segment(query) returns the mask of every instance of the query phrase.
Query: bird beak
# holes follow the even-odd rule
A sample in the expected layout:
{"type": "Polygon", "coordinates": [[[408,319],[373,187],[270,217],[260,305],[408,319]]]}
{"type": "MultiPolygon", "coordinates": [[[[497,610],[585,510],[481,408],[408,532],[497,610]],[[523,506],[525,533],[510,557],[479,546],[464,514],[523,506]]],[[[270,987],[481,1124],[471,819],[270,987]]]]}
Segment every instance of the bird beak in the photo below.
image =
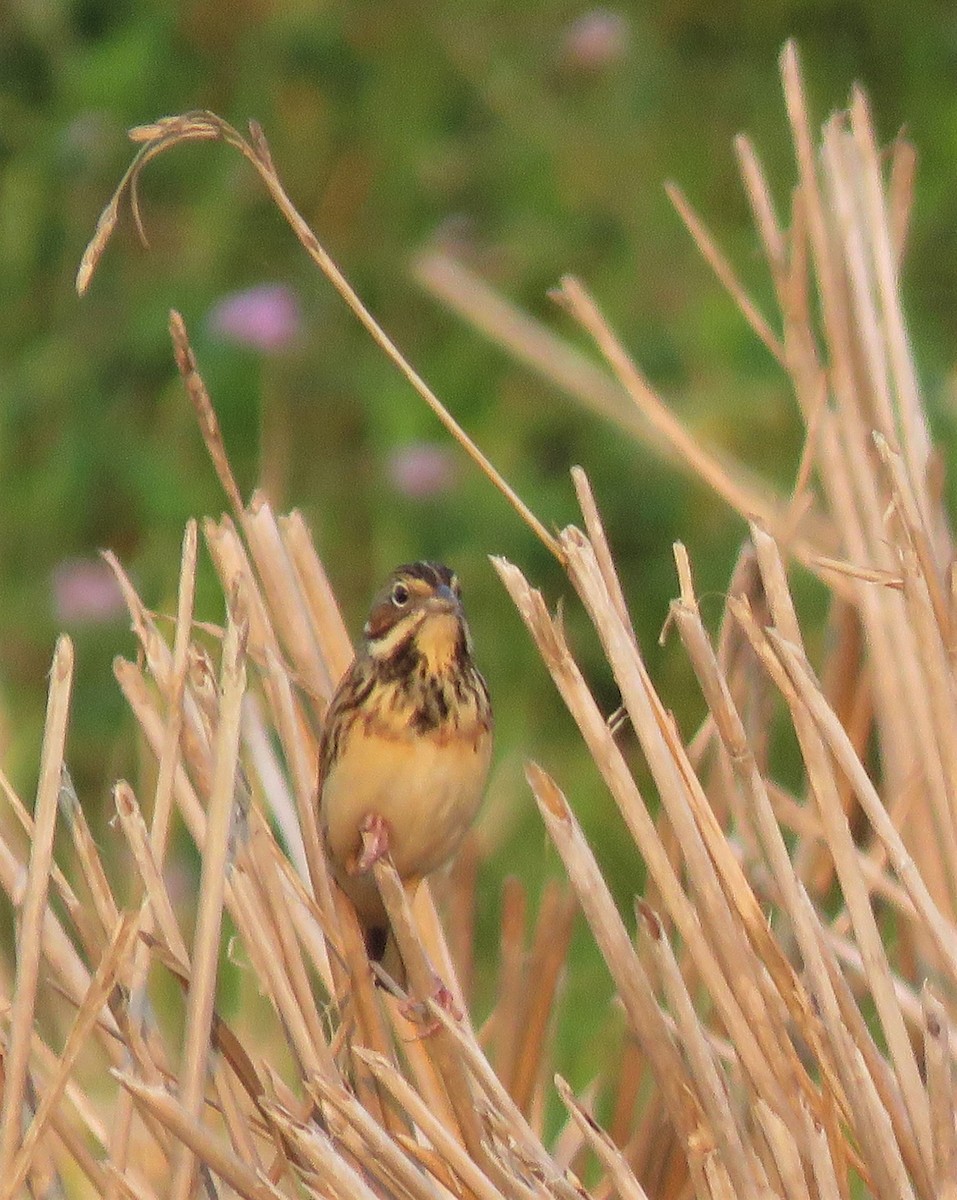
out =
{"type": "Polygon", "coordinates": [[[457,613],[461,612],[461,604],[453,591],[446,584],[441,584],[436,590],[429,603],[429,607],[444,612],[452,612],[457,613]]]}

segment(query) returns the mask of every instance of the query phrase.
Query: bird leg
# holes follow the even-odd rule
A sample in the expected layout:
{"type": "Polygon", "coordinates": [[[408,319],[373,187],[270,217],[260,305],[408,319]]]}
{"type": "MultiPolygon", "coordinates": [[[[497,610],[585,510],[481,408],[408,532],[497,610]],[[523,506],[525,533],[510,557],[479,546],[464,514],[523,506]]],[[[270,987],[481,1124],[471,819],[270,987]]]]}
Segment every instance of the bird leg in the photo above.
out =
{"type": "Polygon", "coordinates": [[[347,865],[348,874],[362,874],[367,872],[381,859],[390,852],[390,828],[385,819],[375,812],[368,812],[360,824],[361,848],[351,859],[347,865]]]}

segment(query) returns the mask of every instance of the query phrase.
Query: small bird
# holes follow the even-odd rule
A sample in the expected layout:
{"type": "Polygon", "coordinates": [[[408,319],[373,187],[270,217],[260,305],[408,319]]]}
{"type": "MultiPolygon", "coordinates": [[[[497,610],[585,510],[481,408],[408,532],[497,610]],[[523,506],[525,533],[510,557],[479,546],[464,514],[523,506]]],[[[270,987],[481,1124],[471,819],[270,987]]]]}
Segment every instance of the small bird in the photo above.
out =
{"type": "Polygon", "coordinates": [[[456,575],[443,564],[422,561],[397,567],[374,602],[363,630],[364,643],[330,702],[321,737],[318,782],[319,819],[334,877],[356,908],[370,958],[382,962],[398,982],[404,982],[404,970],[389,934],[389,922],[370,868],[388,852],[411,898],[423,878],[451,859],[475,817],[484,792],[492,746],[492,713],[487,687],[472,658],[472,644],[456,575]]]}

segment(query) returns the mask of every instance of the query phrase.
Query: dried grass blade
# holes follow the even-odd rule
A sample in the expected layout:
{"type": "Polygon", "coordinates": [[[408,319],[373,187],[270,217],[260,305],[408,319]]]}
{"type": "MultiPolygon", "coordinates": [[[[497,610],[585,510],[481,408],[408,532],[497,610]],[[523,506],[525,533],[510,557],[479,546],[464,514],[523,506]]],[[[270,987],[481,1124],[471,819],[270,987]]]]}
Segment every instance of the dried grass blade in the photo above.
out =
{"type": "MultiPolygon", "coordinates": [[[[890,1048],[915,1137],[925,1166],[929,1165],[929,1118],[926,1101],[904,1020],[894,998],[889,965],[871,908],[867,887],[859,869],[856,852],[831,765],[818,734],[796,712],[795,724],[821,817],[855,931],[869,967],[869,977],[881,1022],[890,1048]]],[[[774,619],[800,637],[783,574],[783,567],[770,540],[755,529],[753,534],[774,619]]],[[[767,634],[792,683],[812,712],[821,706],[832,714],[816,681],[811,681],[805,661],[775,628],[767,634]]],[[[881,808],[885,821],[890,822],[885,810],[881,808]]],[[[859,771],[864,769],[854,754],[859,771]]]]}
{"type": "MultiPolygon", "coordinates": [[[[86,1140],[92,1137],[101,1147],[107,1144],[106,1128],[93,1099],[84,1092],[78,1081],[69,1078],[64,1089],[64,1096],[78,1117],[85,1133],[76,1135],[86,1140]]],[[[31,1056],[42,1080],[47,1082],[54,1077],[59,1069],[61,1060],[47,1044],[35,1029],[31,1041],[31,1056]]],[[[52,1114],[51,1120],[56,1121],[58,1134],[61,1126],[69,1127],[73,1118],[69,1119],[61,1107],[52,1114]]],[[[9,1016],[9,1005],[4,1001],[2,1015],[5,1024],[9,1016]]]]}
{"type": "MultiPolygon", "coordinates": [[[[420,1004],[425,1004],[434,993],[436,985],[435,975],[419,936],[405,890],[390,859],[378,861],[373,869],[376,882],[389,918],[391,928],[407,971],[414,995],[420,1004]]],[[[481,1127],[466,1072],[457,1046],[441,1028],[431,1035],[429,1041],[430,1055],[438,1069],[444,1084],[455,1120],[469,1154],[487,1173],[491,1165],[483,1144],[481,1127]]]]}
{"type": "Polygon", "coordinates": [[[276,948],[277,935],[254,882],[241,860],[231,873],[227,894],[230,910],[242,934],[244,945],[255,967],[256,974],[282,1022],[284,1031],[304,1073],[335,1074],[327,1044],[321,1035],[314,1040],[276,948]]]}
{"type": "MultiPolygon", "coordinates": [[[[92,918],[80,901],[71,885],[57,863],[53,859],[50,870],[50,880],[80,937],[83,946],[89,949],[98,945],[96,934],[94,930],[92,918]]],[[[33,818],[28,812],[6,775],[0,770],[0,789],[6,797],[15,818],[29,841],[33,840],[35,827],[33,818]]]]}
{"type": "Polygon", "coordinates": [[[61,774],[61,785],[58,798],[59,809],[70,832],[79,865],[87,886],[104,939],[109,937],[109,931],[115,928],[120,915],[93,836],[68,771],[64,763],[61,774]]]}
{"type": "MultiPolygon", "coordinates": [[[[419,1127],[464,1185],[479,1200],[502,1200],[503,1194],[451,1133],[435,1116],[415,1091],[387,1060],[374,1053],[359,1049],[357,1054],[383,1086],[388,1090],[414,1123],[419,1127]]],[[[533,1193],[515,1180],[512,1194],[531,1199],[533,1193]]]]}
{"type": "MultiPolygon", "coordinates": [[[[765,1036],[773,1027],[760,984],[763,968],[741,935],[694,815],[689,790],[700,785],[683,774],[683,747],[679,750],[670,722],[654,689],[630,627],[622,626],[613,604],[609,603],[593,547],[579,531],[570,526],[561,533],[569,574],[599,636],[681,850],[696,899],[694,914],[688,911],[691,899],[668,879],[668,910],[677,922],[755,1088],[781,1113],[787,1110],[786,1092],[771,1067],[777,1051],[765,1036]],[[703,926],[708,925],[708,938],[703,935],[703,926]]],[[[621,813],[634,833],[645,823],[632,805],[621,813]]],[[[662,879],[646,854],[650,870],[660,884],[662,879]]]]}
{"type": "Polygon", "coordinates": [[[68,719],[74,655],[71,640],[61,636],[56,645],[50,679],[35,815],[35,831],[17,937],[16,959],[17,965],[11,1017],[9,1046],[4,1065],[4,1083],[0,1120],[0,1180],[9,1179],[14,1156],[20,1141],[21,1111],[27,1074],[41,956],[47,892],[53,853],[53,841],[68,719]]]}
{"type": "Polygon", "coordinates": [[[248,772],[253,791],[261,796],[267,811],[276,828],[280,840],[301,879],[309,879],[309,869],[297,814],[297,809],[272,738],[272,733],[257,696],[248,692],[243,703],[242,732],[243,745],[248,754],[248,772]],[[258,789],[253,780],[258,780],[258,789]]]}
{"type": "Polygon", "coordinates": [[[787,265],[787,248],[785,238],[776,215],[766,176],[755,148],[750,139],[745,134],[738,134],[734,143],[740,171],[756,228],[761,238],[768,263],[781,300],[784,275],[787,265]]]}
{"type": "Polygon", "coordinates": [[[471,1011],[475,973],[475,954],[477,946],[476,913],[476,893],[481,855],[474,829],[464,839],[445,878],[432,879],[432,891],[442,891],[436,898],[445,918],[443,923],[454,975],[458,982],[464,1011],[471,1011]]]}
{"type": "Polygon", "coordinates": [[[184,723],[183,708],[189,664],[189,649],[195,591],[198,538],[196,520],[188,520],[183,539],[169,692],[167,726],[158,768],[150,831],[151,848],[158,864],[164,860],[172,807],[174,775],[184,723]]]}
{"type": "Polygon", "coordinates": [[[314,1176],[317,1187],[317,1195],[323,1198],[330,1197],[343,1200],[378,1200],[376,1192],[372,1188],[363,1173],[349,1162],[327,1134],[315,1124],[303,1122],[279,1104],[272,1102],[263,1105],[265,1112],[284,1140],[295,1148],[297,1172],[302,1183],[308,1184],[310,1173],[314,1176]]]}
{"type": "Polygon", "coordinates": [[[522,1036],[510,1091],[518,1107],[528,1116],[530,1111],[536,1085],[543,1077],[542,1059],[546,1049],[546,1038],[555,1003],[555,994],[570,942],[574,917],[578,907],[573,894],[562,891],[556,881],[550,881],[543,893],[526,978],[526,995],[523,1007],[522,1036]]]}
{"type": "Polygon", "coordinates": [[[311,534],[300,512],[294,511],[288,515],[277,518],[283,542],[296,570],[313,624],[315,636],[322,651],[330,680],[336,684],[351,664],[354,652],[342,615],[323,565],[316,552],[311,534]]]}
{"type": "Polygon", "coordinates": [[[593,547],[605,587],[620,621],[625,628],[631,627],[627,604],[601,518],[587,475],[580,467],[576,466],[570,470],[579,506],[583,516],[588,537],[593,547]]]}
{"type": "Polygon", "coordinates": [[[785,1124],[760,1098],[754,1106],[754,1112],[772,1156],[786,1196],[795,1200],[812,1200],[798,1146],[785,1124]]]}
{"type": "MultiPolygon", "coordinates": [[[[783,1110],[787,1103],[754,1037],[753,1030],[717,960],[712,943],[705,935],[696,909],[682,887],[673,864],[624,759],[566,645],[559,624],[550,618],[540,594],[531,589],[518,570],[503,560],[492,559],[494,565],[536,641],[543,658],[615,800],[631,834],[648,867],[649,877],[660,890],[663,908],[678,925],[725,1024],[761,1094],[775,1098],[775,1106],[783,1110]]],[[[633,638],[618,627],[616,634],[616,650],[629,656],[635,651],[633,638]]],[[[603,610],[603,620],[612,621],[614,609],[610,606],[603,610]]]]}
{"type": "MultiPolygon", "coordinates": [[[[202,853],[201,877],[192,957],[193,971],[188,1001],[180,1083],[181,1105],[187,1115],[198,1121],[202,1111],[213,1008],[228,854],[228,842],[235,795],[242,699],[245,688],[244,658],[247,630],[244,616],[231,615],[227,625],[221,676],[222,703],[219,728],[216,733],[213,785],[202,853]]],[[[194,1161],[192,1153],[181,1147],[174,1164],[170,1195],[175,1200],[186,1200],[192,1189],[194,1161]]]]}
{"type": "MultiPolygon", "coordinates": [[[[158,757],[162,752],[165,727],[155,707],[154,700],[142,671],[137,664],[118,657],[113,663],[114,675],[154,755],[158,757]]],[[[184,766],[180,760],[175,767],[173,784],[175,799],[191,837],[196,845],[201,845],[205,835],[206,819],[197,795],[184,766]]]]}
{"type": "Polygon", "coordinates": [[[197,366],[184,321],[179,312],[171,309],[169,319],[169,331],[173,346],[175,360],[189,398],[196,414],[200,429],[221,485],[238,519],[243,511],[243,501],[230,466],[215,410],[197,366]]]}
{"type": "MultiPolygon", "coordinates": [[[[225,1069],[225,1065],[220,1061],[215,1064],[214,1084],[224,1125],[228,1132],[234,1151],[239,1158],[258,1173],[263,1173],[262,1160],[253,1133],[254,1126],[249,1111],[244,1109],[241,1104],[237,1080],[225,1069]]],[[[218,1031],[214,1023],[214,1045],[218,1031]]]]}
{"type": "Polygon", "coordinates": [[[857,175],[861,185],[866,227],[871,239],[870,249],[881,309],[881,328],[888,349],[900,418],[903,451],[919,506],[925,517],[929,517],[929,499],[926,487],[927,469],[931,451],[931,437],[920,393],[902,308],[896,255],[891,236],[875,135],[866,98],[860,87],[854,87],[850,109],[850,125],[857,151],[857,175]]]}
{"type": "Polygon", "coordinates": [[[178,1143],[190,1150],[202,1164],[219,1176],[245,1200],[285,1200],[283,1194],[264,1177],[239,1160],[191,1114],[186,1111],[165,1089],[147,1085],[128,1073],[115,1070],[111,1073],[124,1088],[128,1089],[145,1108],[170,1131],[178,1143]]]}
{"type": "Polygon", "coordinates": [[[899,134],[893,142],[890,176],[887,188],[889,216],[889,229],[895,264],[899,272],[903,260],[914,199],[914,185],[916,173],[917,154],[912,144],[899,134]]]}
{"type": "Polygon", "coordinates": [[[820,572],[831,573],[899,590],[904,586],[901,575],[897,572],[866,566],[827,556],[817,555],[813,557],[813,564],[820,572]]]}
{"type": "Polygon", "coordinates": [[[4,1177],[4,1194],[14,1196],[23,1183],[29,1170],[32,1157],[60,1099],[78,1058],[125,961],[137,931],[136,914],[128,913],[119,918],[112,939],[94,976],[65,1043],[56,1075],[50,1080],[32,1121],[16,1153],[9,1175],[4,1177]]]}
{"type": "Polygon", "coordinates": [[[376,997],[372,975],[363,937],[354,908],[337,886],[332,894],[337,916],[337,926],[342,936],[341,947],[348,983],[337,998],[345,1016],[345,1001],[348,997],[356,1027],[346,1041],[347,1050],[352,1062],[357,1093],[367,1109],[393,1132],[404,1130],[403,1122],[357,1055],[357,1046],[370,1047],[387,1058],[392,1049],[386,1023],[376,997]]]}
{"type": "Polygon", "coordinates": [[[615,1145],[623,1147],[628,1141],[634,1126],[636,1106],[641,1092],[645,1061],[639,1045],[629,1031],[624,1032],[622,1050],[618,1057],[617,1077],[614,1081],[614,1106],[608,1124],[609,1135],[615,1145]]]}
{"type": "Polygon", "coordinates": [[[600,871],[565,798],[551,778],[537,765],[529,763],[525,772],[548,832],[561,856],[586,918],[614,981],[633,1030],[653,1068],[665,1103],[678,1130],[689,1138],[700,1123],[698,1103],[693,1082],[683,1064],[672,1037],[664,1023],[651,986],[601,875],[600,871]]]}
{"type": "MultiPolygon", "coordinates": [[[[83,1137],[60,1112],[55,1111],[51,1114],[50,1123],[53,1130],[65,1149],[89,1183],[95,1196],[105,1196],[113,1178],[91,1152],[83,1137]]],[[[138,1192],[131,1188],[127,1193],[134,1200],[156,1200],[155,1194],[142,1178],[138,1178],[138,1192]]]]}
{"type": "MultiPolygon", "coordinates": [[[[41,914],[40,933],[42,955],[51,967],[55,978],[53,984],[75,1007],[79,1007],[90,982],[90,973],[51,907],[47,905],[41,914]]],[[[22,905],[27,868],[0,836],[0,886],[14,905],[22,905]]],[[[108,1011],[104,1011],[102,1022],[95,1027],[105,1050],[112,1060],[118,1061],[122,1054],[117,1041],[120,1035],[116,1022],[108,1011]]],[[[10,1050],[8,1045],[8,1062],[10,1050]]]]}
{"type": "Polygon", "coordinates": [[[602,1164],[621,1200],[648,1200],[647,1196],[624,1157],[607,1133],[601,1128],[582,1103],[578,1101],[569,1085],[560,1075],[556,1075],[554,1081],[559,1095],[588,1144],[602,1164]]]}
{"type": "Polygon", "coordinates": [[[496,1070],[505,1087],[511,1090],[519,1044],[524,991],[526,892],[521,882],[514,876],[507,876],[503,884],[499,942],[499,974],[496,1004],[491,1018],[496,1070]]]}
{"type": "Polygon", "coordinates": [[[809,1133],[810,1158],[814,1181],[818,1190],[820,1200],[851,1200],[846,1177],[838,1174],[837,1166],[842,1164],[836,1162],[826,1127],[806,1114],[809,1133]]]}
{"type": "Polygon", "coordinates": [[[465,1012],[466,1008],[463,991],[456,972],[455,964],[433,894],[432,882],[426,879],[416,890],[411,900],[411,907],[419,937],[429,959],[452,990],[455,1001],[465,1012]]]}
{"type": "Polygon", "coordinates": [[[888,858],[927,929],[931,933],[952,978],[957,980],[957,932],[940,912],[927,889],[917,867],[852,746],[845,731],[824,698],[812,675],[805,659],[789,644],[775,636],[775,649],[802,701],[806,706],[834,757],[850,780],[857,798],[887,853],[888,858]]]}
{"type": "Polygon", "coordinates": [[[273,717],[292,778],[299,826],[311,884],[316,902],[321,910],[326,931],[338,943],[341,939],[337,932],[336,908],[332,896],[332,885],[320,837],[317,816],[317,749],[315,740],[307,728],[293,691],[292,681],[275,654],[266,651],[266,672],[270,683],[269,694],[273,717]]]}
{"type": "MultiPolygon", "coordinates": [[[[264,1088],[256,1069],[241,1043],[230,1028],[214,1010],[211,1027],[212,1043],[230,1065],[237,1079],[253,1103],[257,1105],[264,1093],[264,1088]]],[[[190,969],[187,963],[176,956],[170,949],[159,942],[151,935],[141,934],[142,941],[154,959],[162,964],[178,983],[184,993],[188,992],[190,984],[190,969]]]]}
{"type": "Polygon", "coordinates": [[[309,1087],[326,1112],[331,1108],[339,1115],[346,1129],[354,1131],[369,1157],[371,1168],[382,1167],[411,1196],[419,1197],[423,1200],[438,1200],[439,1195],[431,1179],[415,1166],[397,1144],[345,1088],[332,1082],[316,1078],[309,1081],[309,1087]]]}
{"type": "Polygon", "coordinates": [[[264,494],[257,491],[242,514],[242,527],[262,585],[274,631],[287,652],[307,697],[313,702],[316,718],[321,719],[333,688],[333,681],[314,634],[305,599],[299,585],[299,579],[287,552],[272,508],[264,494]]]}
{"type": "Polygon", "coordinates": [[[422,378],[408,362],[368,310],[291,202],[274,170],[268,164],[252,159],[267,189],[309,256],[319,267],[370,336],[428,406],[457,443],[461,446],[486,477],[509,502],[517,513],[550,552],[560,559],[560,551],[556,541],[462,428],[422,378]]]}
{"type": "MultiPolygon", "coordinates": [[[[177,610],[178,632],[175,636],[174,652],[167,644],[116,558],[110,551],[104,551],[102,556],[112,570],[122,591],[131,616],[133,630],[140,642],[149,672],[166,703],[167,715],[161,719],[156,711],[157,732],[153,751],[161,769],[156,785],[168,786],[162,770],[164,762],[172,762],[174,771],[179,766],[179,755],[172,749],[169,714],[179,709],[179,739],[182,755],[202,791],[208,792],[212,766],[211,740],[209,733],[218,703],[213,679],[206,676],[207,658],[190,642],[192,590],[195,582],[181,573],[177,610]],[[179,684],[180,673],[185,670],[189,686],[179,684]],[[187,659],[185,668],[181,658],[173,658],[176,651],[187,659]]],[[[153,804],[160,802],[158,838],[169,818],[163,810],[167,803],[160,792],[153,804]]],[[[146,687],[136,689],[141,699],[138,714],[147,700],[150,708],[156,709],[155,699],[146,687]]],[[[183,568],[191,575],[190,563],[186,561],[183,568]]],[[[187,543],[183,550],[189,555],[187,543]]]]}
{"type": "Polygon", "coordinates": [[[654,446],[659,452],[671,455],[668,443],[649,430],[620,386],[600,367],[538,320],[503,297],[463,263],[439,251],[429,250],[418,257],[413,265],[413,276],[426,290],[517,359],[600,417],[613,423],[633,437],[643,440],[651,432],[654,446]]]}
{"type": "Polygon", "coordinates": [[[666,438],[694,475],[701,479],[737,512],[746,516],[761,514],[761,519],[777,530],[783,527],[784,515],[782,505],[767,494],[767,488],[745,479],[741,467],[728,468],[703,449],[698,441],[690,435],[650,386],[613,333],[596,304],[579,281],[566,276],[562,282],[561,298],[580,325],[592,338],[639,409],[662,437],[666,438]]]}
{"type": "Polygon", "coordinates": [[[233,521],[225,514],[219,523],[207,518],[203,525],[205,538],[226,595],[236,594],[241,596],[249,626],[248,655],[253,661],[262,664],[269,650],[283,661],[283,655],[268,615],[268,611],[255,577],[251,563],[233,521]]]}
{"type": "Polygon", "coordinates": [[[266,843],[274,862],[281,886],[286,898],[286,912],[295,925],[301,944],[307,951],[333,1005],[339,1004],[336,979],[342,974],[341,934],[338,928],[330,932],[325,923],[325,914],[319,907],[313,895],[308,889],[308,881],[304,882],[275,841],[271,840],[266,843]],[[333,963],[339,974],[334,978],[333,963]]]}
{"type": "Polygon", "coordinates": [[[855,1052],[852,1060],[858,1086],[854,1089],[856,1122],[859,1133],[865,1135],[870,1151],[866,1161],[869,1175],[866,1181],[878,1196],[899,1197],[903,1200],[917,1200],[904,1163],[890,1117],[880,1099],[871,1076],[859,1052],[855,1052]]]}
{"type": "MultiPolygon", "coordinates": [[[[119,780],[114,788],[114,803],[120,823],[138,870],[150,917],[144,914],[142,925],[144,932],[148,934],[152,932],[154,922],[169,949],[184,962],[188,962],[188,953],[158,864],[155,858],[150,840],[135,794],[125,781],[119,780]]],[[[141,988],[145,980],[145,968],[148,963],[148,954],[144,945],[142,951],[138,948],[134,970],[139,977],[137,982],[141,988]]]]}
{"type": "Polygon", "coordinates": [[[839,114],[828,121],[824,128],[823,161],[824,182],[827,188],[829,212],[833,213],[836,227],[835,236],[846,281],[849,326],[859,356],[860,396],[867,423],[878,428],[887,436],[896,438],[897,425],[891,399],[886,346],[875,305],[873,271],[865,241],[864,223],[859,219],[858,202],[861,167],[845,129],[843,117],[839,114]]]}
{"type": "Polygon", "coordinates": [[[694,1007],[669,941],[656,914],[640,901],[637,906],[640,919],[639,928],[648,942],[677,1025],[678,1039],[695,1080],[695,1092],[709,1121],[709,1128],[702,1135],[715,1137],[721,1152],[721,1161],[731,1180],[739,1197],[758,1196],[768,1187],[768,1181],[757,1170],[757,1159],[749,1159],[742,1133],[734,1116],[726,1088],[718,1070],[701,1021],[694,1007]]]}
{"type": "Polygon", "coordinates": [[[481,1114],[486,1125],[496,1122],[501,1128],[500,1142],[528,1166],[533,1176],[545,1181],[549,1189],[564,1200],[581,1200],[581,1193],[577,1185],[570,1183],[544,1148],[541,1141],[512,1099],[473,1036],[433,1001],[429,1001],[429,1010],[456,1044],[472,1078],[488,1101],[481,1114]]]}
{"type": "MultiPolygon", "coordinates": [[[[821,951],[818,933],[819,922],[800,887],[770,801],[767,787],[753,754],[745,730],[700,619],[689,571],[683,571],[681,600],[671,606],[675,621],[735,774],[746,791],[749,808],[760,843],[793,928],[817,1003],[826,1014],[835,1012],[827,982],[827,971],[821,951]]],[[[815,1053],[827,1084],[839,1095],[840,1091],[820,1024],[808,995],[766,930],[754,920],[745,922],[750,935],[754,939],[765,967],[770,973],[787,1008],[815,1053]]],[[[793,1064],[799,1084],[807,1086],[806,1076],[797,1064],[793,1064]]],[[[817,1111],[818,1099],[809,1092],[807,1102],[817,1111]]]]}
{"type": "Polygon", "coordinates": [[[942,567],[934,550],[930,528],[920,507],[919,496],[912,488],[900,452],[893,449],[887,438],[875,431],[872,435],[877,451],[891,478],[894,498],[920,568],[921,578],[927,589],[941,637],[945,646],[950,646],[953,637],[949,607],[945,590],[942,567]]]}
{"type": "MultiPolygon", "coordinates": [[[[922,1159],[899,1080],[892,1065],[875,1044],[869,1025],[856,1002],[848,982],[838,968],[835,958],[829,959],[830,979],[845,1026],[854,1042],[861,1061],[868,1070],[874,1091],[885,1111],[893,1131],[899,1155],[921,1195],[930,1197],[930,1167],[922,1159]]],[[[866,1164],[874,1160],[874,1147],[869,1144],[874,1134],[873,1129],[858,1129],[859,1140],[865,1148],[864,1163],[856,1165],[866,1174],[866,1164]]],[[[869,985],[869,978],[862,961],[862,974],[869,985]]],[[[857,1120],[859,1115],[855,1107],[853,1115],[857,1120]]],[[[849,1161],[854,1162],[854,1155],[848,1154],[849,1161]]],[[[822,927],[822,941],[827,937],[822,927]]]]}
{"type": "Polygon", "coordinates": [[[716,276],[740,310],[753,331],[780,365],[786,367],[785,348],[744,288],[727,259],[717,246],[703,222],[688,201],[683,192],[675,183],[665,183],[665,191],[689,232],[696,245],[716,276]]]}
{"type": "Polygon", "coordinates": [[[847,402],[852,392],[852,368],[848,358],[853,339],[849,332],[840,276],[831,242],[831,235],[820,187],[806,101],[796,47],[794,41],[788,41],[782,51],[780,62],[787,109],[794,143],[801,189],[802,211],[806,219],[828,344],[833,357],[834,389],[842,403],[847,402]]]}
{"type": "Polygon", "coordinates": [[[288,904],[277,857],[269,852],[273,839],[260,814],[254,812],[251,816],[251,836],[249,841],[247,863],[254,864],[263,914],[274,932],[274,945],[293,996],[300,1020],[304,1023],[309,1042],[314,1049],[314,1056],[330,1078],[337,1075],[314,998],[294,927],[288,916],[288,904]]]}
{"type": "Polygon", "coordinates": [[[924,1019],[924,1055],[934,1148],[934,1191],[939,1200],[954,1200],[957,1195],[957,1133],[955,1129],[953,1068],[952,1063],[955,1047],[951,1044],[952,1032],[946,1009],[926,982],[921,995],[924,1019]]]}
{"type": "MultiPolygon", "coordinates": [[[[319,267],[367,332],[469,456],[549,550],[558,557],[559,553],[556,541],[464,431],[375,320],[289,199],[277,173],[260,127],[251,127],[252,144],[244,139],[233,127],[211,112],[177,115],[137,131],[137,140],[144,139],[145,143],[121,182],[81,263],[76,284],[81,295],[87,288],[92,272],[116,223],[119,199],[130,186],[136,215],[135,187],[138,174],[150,159],[182,141],[220,139],[239,151],[256,170],[273,200],[313,262],[319,267]]],[[[209,447],[219,446],[213,458],[224,487],[237,514],[242,510],[242,501],[225,458],[211,405],[197,408],[209,447]]],[[[194,364],[181,318],[175,313],[170,317],[174,341],[183,357],[181,372],[187,381],[196,377],[194,364]]]]}

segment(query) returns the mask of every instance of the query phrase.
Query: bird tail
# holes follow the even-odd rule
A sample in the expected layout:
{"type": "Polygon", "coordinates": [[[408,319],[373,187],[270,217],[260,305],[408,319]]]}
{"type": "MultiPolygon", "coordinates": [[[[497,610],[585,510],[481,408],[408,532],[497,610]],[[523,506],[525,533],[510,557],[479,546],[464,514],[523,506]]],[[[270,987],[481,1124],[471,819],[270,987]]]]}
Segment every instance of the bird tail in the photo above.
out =
{"type": "Polygon", "coordinates": [[[399,988],[405,990],[407,981],[405,967],[394,936],[390,927],[386,925],[371,925],[364,929],[365,949],[371,961],[379,963],[384,971],[395,981],[399,988]]]}

